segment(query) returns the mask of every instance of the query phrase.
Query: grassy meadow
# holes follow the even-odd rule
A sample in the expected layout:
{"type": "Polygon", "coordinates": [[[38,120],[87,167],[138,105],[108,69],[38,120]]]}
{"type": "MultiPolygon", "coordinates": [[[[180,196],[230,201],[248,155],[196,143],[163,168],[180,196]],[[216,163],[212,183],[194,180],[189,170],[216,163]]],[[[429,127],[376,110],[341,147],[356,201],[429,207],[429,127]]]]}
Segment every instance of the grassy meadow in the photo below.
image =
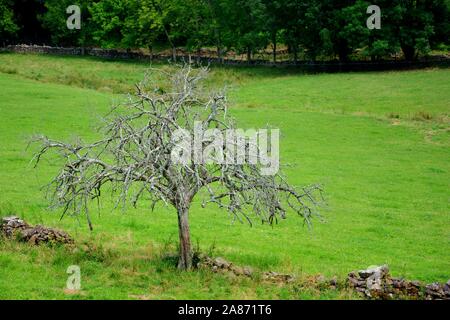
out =
{"type": "MultiPolygon", "coordinates": [[[[58,162],[48,156],[36,170],[30,163],[33,147],[27,150],[27,138],[40,132],[54,138],[69,139],[79,135],[87,140],[95,139],[100,117],[141,79],[150,65],[144,62],[105,61],[91,58],[9,54],[0,54],[0,216],[16,214],[32,224],[42,224],[63,229],[70,233],[77,242],[75,249],[43,246],[38,247],[0,239],[0,299],[117,299],[345,299],[356,297],[347,290],[319,290],[314,275],[323,274],[327,279],[336,276],[342,282],[349,271],[387,263],[393,275],[429,282],[447,281],[450,277],[450,69],[438,69],[392,72],[325,74],[303,74],[291,69],[212,67],[209,85],[216,87],[227,86],[230,99],[230,111],[243,128],[258,128],[268,124],[281,130],[281,164],[290,164],[283,170],[290,183],[298,185],[320,182],[325,186],[327,206],[321,209],[325,222],[317,221],[309,231],[300,218],[292,214],[274,226],[233,223],[227,213],[211,205],[202,209],[198,198],[191,210],[190,222],[193,241],[202,251],[260,271],[294,273],[302,280],[288,285],[271,284],[258,279],[235,278],[206,271],[179,272],[166,253],[175,253],[178,236],[175,210],[160,206],[152,213],[145,202],[126,211],[113,210],[113,200],[105,195],[100,209],[93,207],[94,231],[90,232],[83,217],[59,219],[61,212],[49,210],[42,188],[58,171],[58,162]],[[76,294],[65,292],[67,266],[80,265],[82,290],[76,294]]],[[[162,64],[153,64],[152,68],[171,68],[162,64]]]]}

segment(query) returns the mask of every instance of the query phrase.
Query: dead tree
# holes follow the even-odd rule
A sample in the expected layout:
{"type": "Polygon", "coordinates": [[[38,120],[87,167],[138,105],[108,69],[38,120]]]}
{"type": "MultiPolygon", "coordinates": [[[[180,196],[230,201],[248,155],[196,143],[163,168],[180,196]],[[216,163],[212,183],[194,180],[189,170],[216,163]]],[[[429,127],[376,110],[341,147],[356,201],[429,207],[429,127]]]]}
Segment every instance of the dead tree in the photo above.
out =
{"type": "MultiPolygon", "coordinates": [[[[280,174],[266,175],[261,174],[261,164],[248,162],[236,164],[231,161],[219,162],[174,161],[174,154],[180,151],[174,136],[177,130],[193,135],[196,125],[204,129],[213,129],[220,133],[236,127],[233,120],[227,113],[227,100],[224,93],[205,89],[203,79],[207,76],[208,68],[195,68],[188,65],[177,68],[176,72],[167,72],[160,69],[150,71],[143,81],[136,86],[136,92],[128,96],[126,101],[115,107],[105,118],[105,124],[101,129],[102,139],[88,144],[79,139],[72,143],[61,142],[41,136],[35,138],[40,147],[34,158],[36,166],[44,154],[51,150],[57,151],[65,162],[59,173],[48,185],[53,206],[63,208],[63,214],[85,214],[92,229],[88,208],[91,202],[100,198],[102,190],[107,190],[116,195],[118,205],[133,204],[150,199],[150,209],[154,209],[156,204],[161,201],[174,207],[178,215],[180,255],[178,266],[181,270],[192,268],[192,253],[188,218],[190,205],[197,194],[203,198],[203,205],[214,203],[228,210],[235,220],[252,222],[254,217],[271,224],[284,217],[288,208],[303,217],[305,223],[309,225],[313,216],[317,214],[315,209],[321,198],[321,189],[319,185],[296,188],[288,184],[280,174]]],[[[234,142],[236,148],[251,149],[250,141],[245,140],[244,145],[234,142]]],[[[210,141],[204,136],[200,146],[206,147],[210,141]]]]}

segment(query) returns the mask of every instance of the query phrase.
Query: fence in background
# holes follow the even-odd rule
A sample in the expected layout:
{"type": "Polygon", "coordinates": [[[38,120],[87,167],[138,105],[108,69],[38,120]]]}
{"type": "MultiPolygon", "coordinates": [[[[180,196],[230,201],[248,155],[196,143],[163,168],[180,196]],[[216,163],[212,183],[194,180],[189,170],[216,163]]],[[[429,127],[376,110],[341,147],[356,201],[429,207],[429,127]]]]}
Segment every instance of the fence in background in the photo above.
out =
{"type": "MultiPolygon", "coordinates": [[[[434,67],[450,67],[450,57],[444,56],[435,56],[415,61],[386,61],[372,62],[368,61],[350,62],[343,63],[338,61],[317,62],[305,61],[287,61],[273,62],[265,60],[253,60],[249,62],[244,60],[228,59],[220,59],[216,57],[210,57],[182,54],[177,56],[177,60],[181,61],[197,63],[205,65],[210,64],[220,64],[238,66],[248,66],[293,67],[301,69],[307,72],[338,72],[361,71],[403,70],[410,69],[416,69],[434,67]]],[[[78,56],[90,56],[108,59],[128,60],[167,61],[173,60],[171,55],[155,54],[151,55],[140,52],[111,49],[89,48],[70,48],[30,45],[12,45],[0,50],[10,52],[78,56]]]]}

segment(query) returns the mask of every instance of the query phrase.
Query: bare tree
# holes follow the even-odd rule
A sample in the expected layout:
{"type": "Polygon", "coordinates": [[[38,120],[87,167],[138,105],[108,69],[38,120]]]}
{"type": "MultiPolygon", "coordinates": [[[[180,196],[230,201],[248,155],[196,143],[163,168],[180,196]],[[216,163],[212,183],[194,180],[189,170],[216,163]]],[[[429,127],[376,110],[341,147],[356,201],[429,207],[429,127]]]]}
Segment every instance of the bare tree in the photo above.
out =
{"type": "MultiPolygon", "coordinates": [[[[192,268],[192,253],[188,217],[191,204],[195,195],[203,196],[203,205],[212,202],[229,211],[236,220],[252,222],[252,218],[256,217],[272,225],[278,218],[285,218],[286,209],[290,208],[304,218],[308,226],[316,213],[315,208],[321,198],[321,189],[319,185],[295,188],[286,183],[281,175],[262,175],[260,164],[240,163],[198,163],[191,161],[185,163],[175,162],[173,154],[178,146],[174,140],[174,133],[180,129],[192,134],[197,123],[204,129],[213,128],[222,132],[235,127],[234,121],[227,113],[227,99],[223,92],[211,92],[203,84],[208,72],[207,68],[193,68],[188,64],[172,72],[150,69],[150,76],[136,86],[136,93],[128,95],[126,102],[114,107],[105,119],[106,123],[102,130],[102,139],[92,143],[85,143],[79,139],[73,143],[66,143],[40,136],[33,139],[41,144],[34,158],[36,166],[41,157],[50,150],[57,150],[65,162],[59,173],[48,185],[53,205],[57,207],[63,207],[63,215],[67,212],[86,215],[90,228],[92,228],[88,208],[91,201],[100,198],[102,190],[110,190],[117,195],[117,205],[136,204],[139,200],[150,199],[152,211],[159,201],[172,205],[177,210],[178,218],[180,253],[178,268],[183,269],[192,268]]],[[[250,148],[250,142],[245,141],[244,149],[250,148]]],[[[206,138],[201,146],[209,144],[206,138]]]]}

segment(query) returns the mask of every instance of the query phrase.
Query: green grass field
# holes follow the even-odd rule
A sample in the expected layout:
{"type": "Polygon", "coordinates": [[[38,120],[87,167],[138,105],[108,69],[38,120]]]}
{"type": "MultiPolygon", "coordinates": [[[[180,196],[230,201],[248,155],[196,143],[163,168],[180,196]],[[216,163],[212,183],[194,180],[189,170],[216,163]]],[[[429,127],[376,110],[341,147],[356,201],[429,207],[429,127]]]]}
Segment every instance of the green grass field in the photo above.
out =
{"type": "MultiPolygon", "coordinates": [[[[190,218],[192,237],[202,250],[261,271],[272,270],[297,274],[302,280],[318,273],[343,279],[352,270],[385,263],[389,265],[393,275],[430,282],[450,279],[450,205],[449,201],[450,163],[450,69],[394,72],[305,75],[292,70],[213,67],[209,83],[214,86],[228,85],[232,112],[242,127],[261,127],[267,124],[281,129],[281,164],[291,164],[284,171],[290,183],[298,185],[319,182],[325,186],[328,207],[321,209],[326,222],[316,222],[312,230],[305,228],[301,219],[292,214],[275,226],[232,224],[227,213],[212,206],[202,209],[197,201],[192,209],[190,218]]],[[[90,232],[84,219],[66,217],[59,222],[60,212],[50,211],[41,188],[57,171],[57,164],[50,158],[37,169],[31,167],[32,150],[26,150],[27,139],[37,132],[64,140],[78,135],[86,139],[94,138],[99,118],[121,94],[133,89],[133,83],[140,80],[149,65],[143,62],[117,62],[86,58],[55,57],[35,55],[0,54],[0,216],[16,214],[33,224],[42,223],[68,231],[77,240],[77,249],[71,250],[61,247],[34,247],[0,239],[0,299],[26,298],[141,299],[292,299],[355,298],[345,290],[319,290],[302,282],[281,286],[258,280],[238,279],[205,271],[178,272],[172,262],[162,258],[166,252],[176,252],[177,232],[176,214],[171,208],[159,207],[152,213],[144,202],[137,209],[113,210],[112,200],[107,196],[93,218],[94,231],[90,232]],[[75,295],[65,294],[66,268],[73,264],[81,266],[82,291],[75,295]]],[[[169,68],[158,64],[154,68],[169,68]]]]}

